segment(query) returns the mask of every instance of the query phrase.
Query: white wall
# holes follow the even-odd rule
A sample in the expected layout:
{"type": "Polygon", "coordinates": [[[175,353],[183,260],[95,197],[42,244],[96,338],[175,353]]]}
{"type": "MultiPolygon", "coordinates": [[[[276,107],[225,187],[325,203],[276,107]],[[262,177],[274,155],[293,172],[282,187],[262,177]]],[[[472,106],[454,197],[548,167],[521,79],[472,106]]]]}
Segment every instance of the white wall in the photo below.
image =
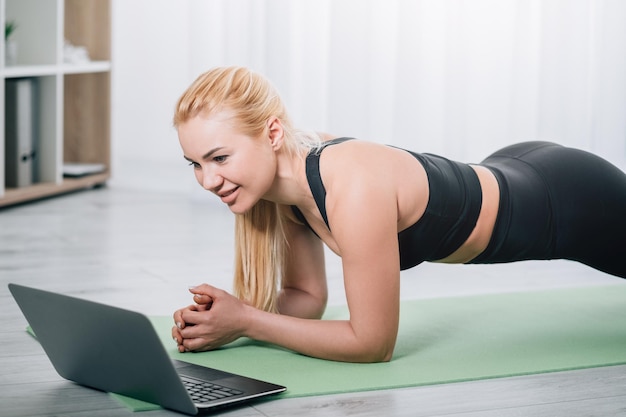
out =
{"type": "Polygon", "coordinates": [[[175,101],[190,81],[189,68],[189,1],[141,0],[126,1],[112,0],[112,160],[112,185],[171,190],[189,190],[191,186],[191,175],[181,155],[176,134],[171,122],[175,101]]]}
{"type": "Polygon", "coordinates": [[[267,75],[280,90],[299,126],[437,153],[459,160],[476,162],[499,147],[520,140],[547,139],[593,151],[621,166],[626,167],[626,30],[626,2],[615,0],[281,0],[113,0],[113,155],[115,184],[195,193],[200,192],[183,160],[170,122],[175,99],[199,73],[215,65],[246,65],[267,75]]]}

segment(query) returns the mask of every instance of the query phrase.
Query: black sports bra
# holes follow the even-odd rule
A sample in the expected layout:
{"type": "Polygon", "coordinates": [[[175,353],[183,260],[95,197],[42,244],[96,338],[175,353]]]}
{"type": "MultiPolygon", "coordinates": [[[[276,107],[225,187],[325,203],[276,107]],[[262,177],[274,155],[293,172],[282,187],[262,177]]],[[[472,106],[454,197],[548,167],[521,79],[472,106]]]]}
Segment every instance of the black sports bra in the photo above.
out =
{"type": "MultiPolygon", "coordinates": [[[[482,192],[478,177],[473,169],[468,165],[457,162],[432,154],[420,154],[409,151],[423,166],[427,174],[430,194],[425,212],[417,222],[398,233],[400,256],[400,270],[408,269],[424,261],[433,261],[447,257],[459,248],[467,239],[474,229],[479,216],[482,203],[482,192]]],[[[353,138],[338,138],[324,143],[322,146],[309,152],[306,159],[306,174],[308,183],[320,213],[325,223],[329,227],[325,203],[326,192],[321,177],[319,167],[319,159],[322,151],[328,146],[344,142],[353,138]]],[[[291,206],[295,216],[312,230],[302,213],[296,206],[291,206]]]]}

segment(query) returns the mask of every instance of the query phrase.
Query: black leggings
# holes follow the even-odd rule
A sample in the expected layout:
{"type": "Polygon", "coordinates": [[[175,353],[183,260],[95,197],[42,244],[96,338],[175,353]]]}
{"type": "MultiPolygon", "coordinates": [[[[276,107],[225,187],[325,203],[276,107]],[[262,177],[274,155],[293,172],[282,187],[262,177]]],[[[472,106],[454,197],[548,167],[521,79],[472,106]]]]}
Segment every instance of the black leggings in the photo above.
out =
{"type": "Polygon", "coordinates": [[[526,142],[507,147],[491,155],[480,164],[491,170],[496,177],[500,188],[500,206],[493,234],[486,250],[469,263],[496,263],[535,259],[567,259],[577,261],[613,275],[626,278],[626,174],[600,157],[580,150],[564,147],[550,142],[526,142]]]}

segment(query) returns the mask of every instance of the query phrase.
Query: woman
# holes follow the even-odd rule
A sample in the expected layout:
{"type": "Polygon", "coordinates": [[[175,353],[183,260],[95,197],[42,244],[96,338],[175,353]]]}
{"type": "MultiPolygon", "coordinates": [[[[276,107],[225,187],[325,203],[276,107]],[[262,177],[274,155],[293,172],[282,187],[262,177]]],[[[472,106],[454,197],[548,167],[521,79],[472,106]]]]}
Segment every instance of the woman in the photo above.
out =
{"type": "Polygon", "coordinates": [[[266,80],[244,68],[216,68],[200,76],[179,99],[174,118],[184,156],[192,166],[198,183],[221,199],[236,216],[235,296],[207,284],[192,288],[195,304],[175,312],[172,334],[181,352],[211,350],[243,336],[270,342],[307,355],[332,360],[356,362],[390,361],[398,331],[400,271],[426,261],[453,263],[491,263],[535,259],[572,259],[619,277],[626,277],[626,218],[626,174],[595,155],[545,142],[528,142],[507,147],[476,165],[461,164],[431,154],[417,154],[393,147],[363,141],[308,134],[293,129],[280,97],[266,80]],[[327,292],[322,241],[341,258],[350,318],[344,321],[320,320],[326,306],[327,292]]]}

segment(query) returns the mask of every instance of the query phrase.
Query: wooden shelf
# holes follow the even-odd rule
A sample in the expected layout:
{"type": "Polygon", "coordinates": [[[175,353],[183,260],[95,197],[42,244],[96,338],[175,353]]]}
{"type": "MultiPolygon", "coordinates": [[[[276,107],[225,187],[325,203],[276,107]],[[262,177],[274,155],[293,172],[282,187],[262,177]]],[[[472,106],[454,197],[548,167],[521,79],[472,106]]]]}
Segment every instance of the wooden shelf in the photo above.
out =
{"type": "Polygon", "coordinates": [[[4,197],[0,199],[0,207],[4,207],[62,194],[83,189],[91,188],[105,184],[109,177],[109,173],[103,173],[77,178],[64,178],[60,184],[50,183],[41,183],[30,186],[17,188],[6,188],[4,197]]]}
{"type": "MultiPolygon", "coordinates": [[[[18,46],[17,62],[10,66],[4,64],[4,57],[0,57],[0,163],[0,207],[4,207],[98,185],[104,184],[110,176],[110,95],[111,47],[110,0],[0,0],[0,23],[14,19],[18,27],[12,37],[18,46]],[[26,78],[36,79],[37,108],[33,111],[37,134],[34,140],[36,153],[34,163],[37,176],[33,185],[16,188],[7,187],[5,175],[5,135],[6,117],[5,101],[6,83],[13,79],[26,78]],[[99,164],[105,167],[104,173],[77,178],[63,178],[63,166],[65,162],[99,164]],[[73,45],[86,48],[90,59],[83,63],[71,64],[64,61],[64,48],[66,39],[73,45]]],[[[6,49],[4,37],[0,37],[0,53],[6,49]]]]}

